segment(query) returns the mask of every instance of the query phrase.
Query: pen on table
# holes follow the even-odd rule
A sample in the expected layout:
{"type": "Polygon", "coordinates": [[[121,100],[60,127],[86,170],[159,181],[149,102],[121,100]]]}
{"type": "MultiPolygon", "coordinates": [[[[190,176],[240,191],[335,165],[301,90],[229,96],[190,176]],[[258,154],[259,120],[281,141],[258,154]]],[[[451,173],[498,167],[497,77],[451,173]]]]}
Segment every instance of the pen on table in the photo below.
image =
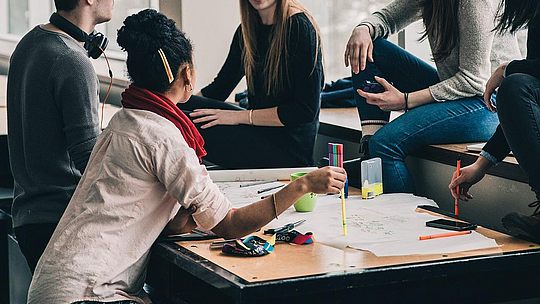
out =
{"type": "MultiPolygon", "coordinates": [[[[455,218],[458,218],[459,212],[459,204],[460,190],[459,183],[456,187],[456,189],[457,197],[455,198],[454,207],[454,212],[455,218]]],[[[461,161],[458,157],[457,162],[456,169],[457,177],[456,175],[457,179],[460,175],[461,165],[461,161]]]]}
{"type": "Polygon", "coordinates": [[[284,184],[282,184],[282,185],[270,187],[265,189],[259,190],[258,189],[257,194],[259,194],[269,191],[280,188],[286,185],[284,184]]]}
{"type": "Polygon", "coordinates": [[[226,240],[219,241],[215,241],[210,244],[210,248],[213,249],[215,249],[222,248],[225,244],[230,243],[236,242],[237,239],[224,239],[226,240]]]}
{"type": "Polygon", "coordinates": [[[240,188],[253,186],[258,185],[260,185],[270,183],[278,181],[276,180],[265,180],[261,181],[257,181],[249,183],[243,184],[240,185],[240,188]]]}
{"type": "Polygon", "coordinates": [[[215,235],[214,233],[210,231],[206,231],[198,228],[194,228],[193,230],[192,228],[192,233],[196,233],[202,235],[215,235]]]}
{"type": "Polygon", "coordinates": [[[467,231],[458,231],[431,235],[419,236],[419,240],[427,240],[431,239],[448,237],[464,235],[473,233],[469,230],[467,231]]]}

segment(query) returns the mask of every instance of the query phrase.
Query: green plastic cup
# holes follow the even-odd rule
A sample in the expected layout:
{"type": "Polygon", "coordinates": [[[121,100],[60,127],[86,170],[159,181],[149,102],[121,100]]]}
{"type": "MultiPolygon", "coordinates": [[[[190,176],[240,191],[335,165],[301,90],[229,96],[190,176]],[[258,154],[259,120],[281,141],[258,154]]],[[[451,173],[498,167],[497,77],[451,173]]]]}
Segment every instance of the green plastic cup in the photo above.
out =
{"type": "MultiPolygon", "coordinates": [[[[305,194],[299,199],[294,203],[294,207],[297,212],[310,212],[314,210],[316,204],[317,196],[315,193],[311,192],[305,194]]],[[[307,173],[303,172],[299,172],[297,173],[293,173],[290,177],[291,181],[293,181],[307,174],[307,173]]]]}

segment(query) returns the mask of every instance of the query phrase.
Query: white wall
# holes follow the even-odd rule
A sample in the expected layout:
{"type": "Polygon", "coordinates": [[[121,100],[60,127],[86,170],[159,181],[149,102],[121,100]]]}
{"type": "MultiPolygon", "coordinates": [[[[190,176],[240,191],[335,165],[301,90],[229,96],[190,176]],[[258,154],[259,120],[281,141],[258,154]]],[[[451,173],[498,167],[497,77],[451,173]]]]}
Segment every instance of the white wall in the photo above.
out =
{"type": "MultiPolygon", "coordinates": [[[[197,73],[197,84],[195,90],[198,91],[212,81],[219,71],[227,56],[234,32],[240,23],[240,17],[238,0],[182,0],[182,29],[193,42],[195,50],[195,62],[197,73]]],[[[241,87],[246,87],[242,83],[241,87]]]]}

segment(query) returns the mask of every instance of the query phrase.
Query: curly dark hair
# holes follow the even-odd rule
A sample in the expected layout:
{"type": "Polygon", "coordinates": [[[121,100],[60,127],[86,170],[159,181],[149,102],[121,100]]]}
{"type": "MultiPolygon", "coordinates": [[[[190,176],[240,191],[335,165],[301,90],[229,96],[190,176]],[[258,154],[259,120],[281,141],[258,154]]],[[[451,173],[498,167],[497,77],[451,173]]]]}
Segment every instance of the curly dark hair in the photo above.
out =
{"type": "Polygon", "coordinates": [[[173,74],[176,77],[180,67],[185,64],[193,65],[193,48],[191,43],[184,33],[177,28],[174,21],[153,9],[145,9],[136,14],[129,16],[124,20],[123,25],[118,31],[117,41],[121,48],[128,53],[127,64],[129,76],[135,86],[159,92],[164,92],[170,89],[171,85],[169,82],[164,66],[158,51],[161,48],[166,56],[173,74]]]}

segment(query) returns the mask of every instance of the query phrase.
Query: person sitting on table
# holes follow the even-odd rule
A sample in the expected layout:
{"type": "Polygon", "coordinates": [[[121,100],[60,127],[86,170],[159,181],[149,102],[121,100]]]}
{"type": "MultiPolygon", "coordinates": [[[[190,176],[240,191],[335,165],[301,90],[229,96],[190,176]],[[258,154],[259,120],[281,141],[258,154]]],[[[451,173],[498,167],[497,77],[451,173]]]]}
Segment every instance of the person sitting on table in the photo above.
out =
{"type": "Polygon", "coordinates": [[[175,26],[174,21],[150,8],[126,18],[118,33],[117,43],[127,52],[127,67],[132,83],[122,94],[123,107],[111,120],[108,126],[99,137],[85,172],[43,255],[39,261],[29,290],[28,303],[115,303],[149,303],[143,289],[145,270],[151,247],[164,228],[170,233],[184,233],[198,227],[228,238],[242,237],[255,231],[275,218],[305,193],[338,193],[343,187],[346,176],[344,169],[332,167],[318,169],[291,183],[273,195],[245,207],[234,209],[210,178],[205,168],[200,162],[205,153],[202,138],[193,124],[175,104],[189,99],[195,80],[191,42],[175,26]]]}
{"type": "Polygon", "coordinates": [[[384,192],[415,192],[413,179],[405,163],[406,157],[420,148],[432,144],[474,142],[487,140],[495,131],[498,121],[497,116],[488,110],[481,100],[485,85],[492,71],[502,63],[521,57],[516,38],[510,35],[496,35],[493,31],[498,0],[396,0],[361,23],[353,31],[347,46],[345,56],[346,65],[351,64],[354,88],[358,89],[357,104],[362,126],[361,153],[362,158],[381,157],[383,164],[384,192]],[[397,33],[416,20],[423,20],[425,28],[423,37],[429,40],[436,68],[385,39],[390,34],[397,33]],[[383,92],[378,94],[364,91],[366,80],[381,84],[383,92]],[[390,111],[406,111],[389,124],[390,111]]]}
{"type": "Polygon", "coordinates": [[[512,151],[520,166],[528,176],[530,185],[538,200],[528,205],[535,209],[531,216],[511,213],[502,218],[502,224],[512,235],[522,237],[540,243],[540,104],[540,2],[535,0],[505,0],[501,6],[499,15],[500,19],[496,29],[499,32],[509,31],[513,33],[524,27],[528,26],[527,56],[526,60],[516,60],[500,66],[493,74],[488,82],[484,96],[484,101],[488,108],[499,115],[500,124],[495,133],[484,147],[475,163],[462,169],[460,176],[454,175],[449,186],[454,197],[458,197],[457,186],[460,186],[459,198],[466,201],[473,198],[469,191],[471,186],[480,181],[485,175],[488,169],[501,161],[512,151]],[[490,97],[497,89],[497,96],[496,103],[491,102],[490,97]]]}
{"type": "Polygon", "coordinates": [[[319,31],[314,19],[298,0],[240,0],[241,24],[234,35],[226,61],[215,79],[188,102],[179,106],[182,110],[193,111],[189,116],[196,124],[206,143],[205,147],[208,153],[204,160],[229,169],[314,166],[313,153],[320,109],[320,95],[324,82],[319,31]],[[228,97],[245,75],[247,81],[249,106],[247,110],[223,101],[228,97]]]}

